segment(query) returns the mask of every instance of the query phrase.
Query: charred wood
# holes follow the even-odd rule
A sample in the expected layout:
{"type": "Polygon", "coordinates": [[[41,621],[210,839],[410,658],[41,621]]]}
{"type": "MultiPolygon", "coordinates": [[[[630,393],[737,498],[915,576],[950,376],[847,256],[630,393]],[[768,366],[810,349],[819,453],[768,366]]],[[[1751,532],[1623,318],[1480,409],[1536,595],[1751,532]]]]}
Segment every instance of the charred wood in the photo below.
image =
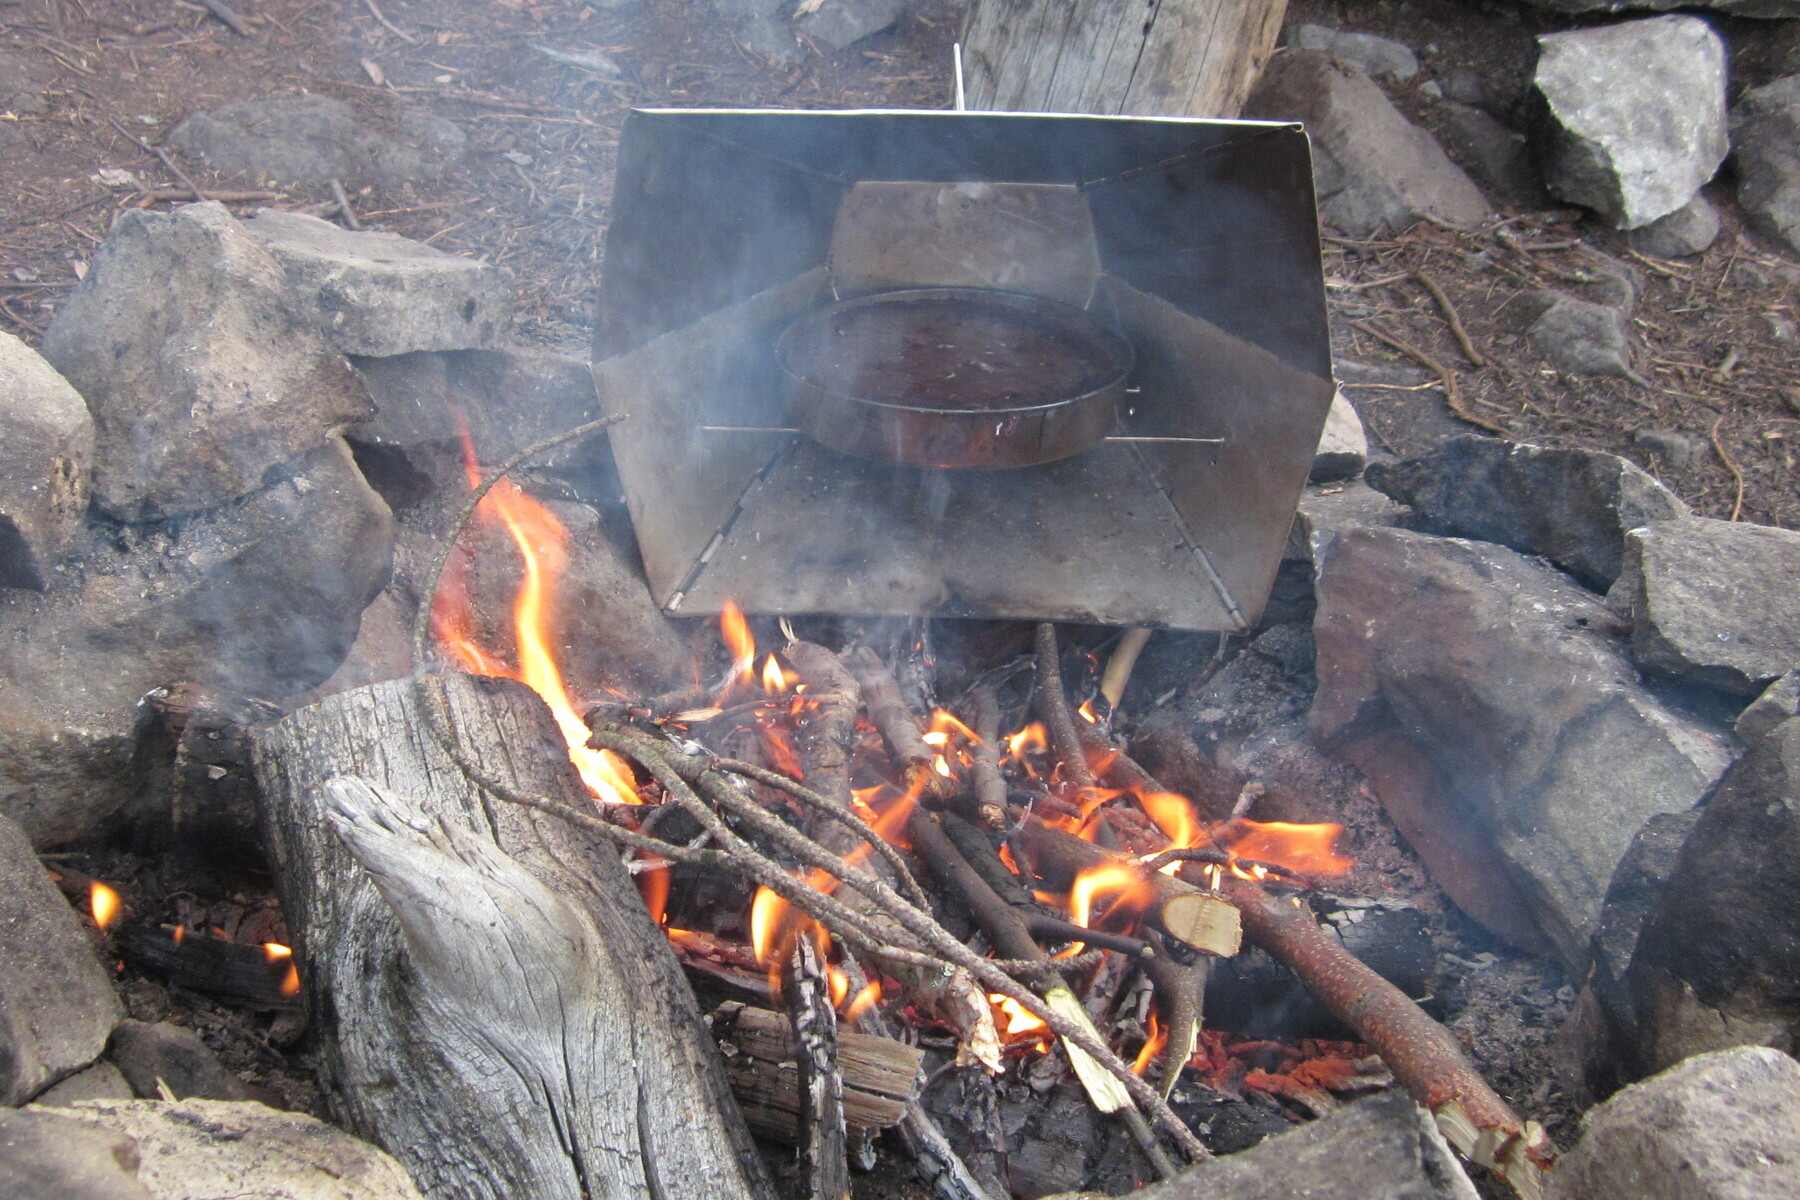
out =
{"type": "Polygon", "coordinates": [[[299,977],[291,955],[169,926],[133,922],[120,929],[115,946],[123,959],[138,969],[174,985],[232,1001],[254,1009],[281,1010],[299,1007],[299,977]]]}
{"type": "Polygon", "coordinates": [[[817,949],[809,937],[798,937],[782,973],[782,991],[787,1010],[795,1070],[797,1145],[809,1195],[816,1200],[848,1200],[849,1174],[844,1082],[839,1072],[837,1023],[817,949]]]}
{"type": "MultiPolygon", "coordinates": [[[[710,1017],[712,1033],[723,1044],[730,1044],[726,1067],[734,1092],[753,1132],[790,1144],[797,1140],[799,1103],[795,1066],[795,1042],[787,1017],[768,1009],[729,1001],[715,1008],[710,1017]]],[[[898,1124],[921,1090],[923,1051],[891,1038],[838,1029],[837,1063],[843,1082],[843,1109],[847,1128],[853,1132],[881,1130],[898,1124]]]]}

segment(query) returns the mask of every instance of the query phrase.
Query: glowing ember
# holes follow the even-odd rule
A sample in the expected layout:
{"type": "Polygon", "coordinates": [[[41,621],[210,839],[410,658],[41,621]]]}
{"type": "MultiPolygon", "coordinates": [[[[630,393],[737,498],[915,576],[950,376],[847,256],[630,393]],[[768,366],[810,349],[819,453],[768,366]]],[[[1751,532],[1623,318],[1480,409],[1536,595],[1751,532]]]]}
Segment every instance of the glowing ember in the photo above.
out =
{"type": "Polygon", "coordinates": [[[117,918],[122,907],[120,896],[113,888],[101,882],[95,881],[90,884],[89,894],[91,914],[98,928],[105,929],[117,918]]]}
{"type": "Polygon", "coordinates": [[[187,931],[185,924],[176,924],[171,931],[171,937],[174,944],[180,946],[185,940],[187,931]]]}
{"type": "Polygon", "coordinates": [[[1099,718],[1094,708],[1092,698],[1082,702],[1077,711],[1082,719],[1091,724],[1099,724],[1099,718]]]}
{"type": "Polygon", "coordinates": [[[1240,818],[1215,831],[1218,841],[1234,855],[1277,865],[1309,876],[1330,877],[1347,874],[1354,866],[1354,860],[1336,852],[1336,843],[1344,828],[1336,823],[1259,822],[1240,818]]]}
{"type": "MultiPolygon", "coordinates": [[[[518,679],[537,693],[550,709],[582,781],[597,798],[608,804],[639,804],[632,768],[619,755],[588,747],[589,731],[576,711],[549,643],[555,580],[567,566],[567,530],[552,512],[506,478],[500,480],[483,499],[475,514],[480,521],[503,524],[513,541],[522,563],[522,579],[514,601],[513,620],[518,665],[515,672],[477,644],[473,635],[474,617],[460,570],[446,582],[432,602],[434,624],[440,647],[465,669],[478,674],[518,679]]],[[[480,469],[465,425],[462,433],[465,468],[472,488],[480,483],[480,469]]]]}

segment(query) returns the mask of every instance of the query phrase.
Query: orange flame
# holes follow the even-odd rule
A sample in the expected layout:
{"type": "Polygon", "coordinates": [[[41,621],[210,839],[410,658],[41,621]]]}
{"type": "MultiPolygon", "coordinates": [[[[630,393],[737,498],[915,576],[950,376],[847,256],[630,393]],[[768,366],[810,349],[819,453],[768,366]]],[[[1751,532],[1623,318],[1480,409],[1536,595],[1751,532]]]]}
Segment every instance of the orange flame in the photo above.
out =
{"type": "Polygon", "coordinates": [[[1003,1043],[1009,1043],[1046,1039],[1049,1032],[1047,1024],[1040,1018],[1027,1010],[1013,998],[999,993],[989,993],[988,998],[997,1015],[996,1021],[1003,1043]]]}
{"type": "Polygon", "coordinates": [[[930,733],[924,736],[929,744],[933,735],[945,735],[946,742],[934,743],[938,745],[946,744],[949,735],[955,735],[977,745],[982,741],[969,726],[947,710],[939,708],[933,711],[929,724],[930,733]]]}
{"type": "MultiPolygon", "coordinates": [[[[434,625],[440,645],[464,668],[478,674],[519,679],[537,693],[550,709],[582,781],[599,800],[611,804],[639,804],[635,777],[627,761],[612,752],[588,747],[589,731],[576,711],[549,643],[550,614],[553,604],[554,581],[567,566],[567,530],[552,512],[508,479],[500,479],[483,499],[475,514],[480,520],[502,523],[513,540],[522,564],[522,577],[512,610],[519,669],[513,672],[480,647],[473,636],[474,618],[460,570],[432,600],[434,625]]],[[[481,482],[473,442],[464,423],[461,432],[465,470],[472,489],[481,482]]]]}
{"type": "Polygon", "coordinates": [[[870,981],[852,997],[843,1014],[843,1021],[852,1024],[859,1020],[868,1010],[882,998],[883,990],[879,981],[870,981]]]}
{"type": "Polygon", "coordinates": [[[1099,724],[1099,719],[1093,705],[1093,700],[1090,698],[1083,701],[1076,711],[1088,724],[1099,724]]]}
{"type": "Polygon", "coordinates": [[[286,962],[287,966],[280,985],[280,994],[285,997],[295,996],[300,991],[301,985],[297,967],[292,961],[292,949],[284,944],[273,942],[263,942],[262,947],[266,961],[272,964],[286,962]]]}
{"type": "Polygon", "coordinates": [[[773,767],[777,770],[795,780],[803,780],[805,776],[802,759],[794,742],[792,733],[785,727],[766,721],[759,720],[756,726],[758,735],[773,767]]]}
{"type": "Polygon", "coordinates": [[[1048,746],[1047,731],[1042,722],[1033,722],[1005,738],[1008,760],[1021,761],[1026,753],[1037,752],[1044,752],[1048,746]]]}
{"type": "Polygon", "coordinates": [[[770,653],[765,661],[761,677],[763,689],[767,694],[778,695],[787,691],[789,686],[788,681],[774,654],[770,653]]]}
{"type": "Polygon", "coordinates": [[[1167,1031],[1162,1028],[1156,1015],[1153,1011],[1149,1018],[1147,1037],[1131,1067],[1132,1072],[1141,1077],[1165,1046],[1168,1039],[1167,1031]]]}
{"type": "MultiPolygon", "coordinates": [[[[1219,842],[1234,855],[1277,865],[1307,875],[1328,877],[1346,875],[1354,867],[1354,860],[1337,852],[1336,844],[1343,831],[1342,824],[1331,823],[1259,822],[1241,818],[1228,823],[1220,832],[1219,842]]],[[[1244,870],[1234,867],[1238,874],[1244,875],[1244,870]]]]}
{"type": "MultiPolygon", "coordinates": [[[[1091,928],[1095,901],[1110,894],[1119,896],[1108,913],[1134,914],[1147,908],[1154,899],[1154,891],[1135,869],[1121,863],[1105,863],[1081,870],[1075,877],[1066,903],[1070,921],[1083,928],[1091,928]]],[[[1083,943],[1073,943],[1058,953],[1057,957],[1072,957],[1082,952],[1083,943]]]]}
{"type": "Polygon", "coordinates": [[[755,666],[756,644],[743,612],[734,600],[726,599],[720,614],[721,635],[733,657],[732,670],[720,692],[716,703],[721,703],[737,683],[752,684],[756,681],[755,666]]]}
{"type": "Polygon", "coordinates": [[[647,910],[654,924],[661,925],[665,923],[671,883],[671,871],[664,860],[652,856],[649,860],[662,865],[642,872],[637,877],[637,884],[647,910]]]}
{"type": "Polygon", "coordinates": [[[122,907],[121,899],[117,891],[100,881],[93,881],[89,888],[90,912],[97,926],[102,929],[107,928],[118,916],[122,907]]]}

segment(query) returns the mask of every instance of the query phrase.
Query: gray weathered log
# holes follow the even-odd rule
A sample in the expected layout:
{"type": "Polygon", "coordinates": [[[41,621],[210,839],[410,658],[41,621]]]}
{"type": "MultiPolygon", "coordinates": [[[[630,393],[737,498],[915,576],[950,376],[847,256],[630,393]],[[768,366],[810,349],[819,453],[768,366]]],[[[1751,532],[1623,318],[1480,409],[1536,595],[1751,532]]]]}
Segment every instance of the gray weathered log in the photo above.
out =
{"type": "MultiPolygon", "coordinates": [[[[341,693],[257,732],[253,744],[264,831],[318,1038],[320,1078],[338,1121],[396,1154],[428,1197],[768,1198],[772,1193],[680,969],[645,911],[615,849],[566,823],[484,797],[460,773],[429,732],[430,715],[413,680],[397,680],[341,693]]],[[[453,735],[475,761],[527,792],[576,807],[588,805],[547,709],[519,684],[454,676],[422,683],[443,697],[453,735]]]]}
{"type": "Polygon", "coordinates": [[[1113,3],[1105,0],[976,0],[969,12],[963,40],[969,109],[1106,114],[1235,117],[1273,48],[1286,10],[1286,0],[1166,0],[1154,5],[1113,3]]]}

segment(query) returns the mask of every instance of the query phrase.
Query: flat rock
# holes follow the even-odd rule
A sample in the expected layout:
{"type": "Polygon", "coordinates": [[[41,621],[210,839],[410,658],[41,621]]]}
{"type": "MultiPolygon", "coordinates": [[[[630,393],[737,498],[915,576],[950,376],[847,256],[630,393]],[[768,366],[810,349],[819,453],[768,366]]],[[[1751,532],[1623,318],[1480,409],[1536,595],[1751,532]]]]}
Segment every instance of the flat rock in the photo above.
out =
{"type": "Polygon", "coordinates": [[[1673,212],[1630,232],[1628,240],[1633,249],[1645,254],[1666,258],[1680,258],[1700,254],[1712,245],[1721,230],[1717,211],[1704,195],[1696,194],[1688,203],[1673,212]]]}
{"type": "Polygon", "coordinates": [[[1393,79],[1402,82],[1412,79],[1421,70],[1418,61],[1411,49],[1399,42],[1367,33],[1340,30],[1316,24],[1303,24],[1293,28],[1286,37],[1287,44],[1296,49],[1323,52],[1340,61],[1355,66],[1372,77],[1393,79]]]}
{"type": "Polygon", "coordinates": [[[1617,612],[1632,622],[1632,653],[1640,668],[1740,696],[1753,697],[1800,661],[1800,533],[1766,526],[1688,516],[1652,522],[1627,534],[1621,572],[1607,600],[1617,612]]]}
{"type": "Polygon", "coordinates": [[[136,1143],[130,1136],[66,1116],[60,1110],[0,1108],[0,1194],[16,1200],[151,1200],[152,1195],[137,1178],[139,1159],[136,1143]]]}
{"type": "Polygon", "coordinates": [[[1315,609],[1314,590],[1314,548],[1328,543],[1338,530],[1361,525],[1388,526],[1398,523],[1408,510],[1360,480],[1309,486],[1303,491],[1262,622],[1264,627],[1311,619],[1315,609]]]}
{"type": "Polygon", "coordinates": [[[1426,217],[1455,226],[1474,226],[1486,218],[1490,206],[1477,188],[1447,156],[1429,133],[1406,120],[1367,75],[1318,51],[1286,50],[1273,57],[1246,104],[1244,116],[1303,121],[1311,141],[1315,182],[1323,222],[1356,237],[1401,230],[1426,217]]]}
{"type": "Polygon", "coordinates": [[[191,1099],[172,1103],[149,1101],[92,1101],[59,1110],[34,1107],[27,1112],[57,1117],[135,1141],[139,1157],[137,1177],[155,1200],[185,1200],[208,1196],[274,1196],[286,1200],[421,1200],[420,1194],[397,1162],[379,1149],[309,1116],[277,1110],[253,1102],[191,1099]]]}
{"type": "Polygon", "coordinates": [[[1373,464],[1365,474],[1369,485],[1415,510],[1420,527],[1433,532],[1494,542],[1528,554],[1541,555],[1596,589],[1604,590],[1620,575],[1627,532],[1653,521],[1689,515],[1687,505],[1640,468],[1618,456],[1593,451],[1551,448],[1470,435],[1450,439],[1428,454],[1404,461],[1373,464]]]}
{"type": "Polygon", "coordinates": [[[1614,13],[1626,11],[1664,11],[1674,9],[1703,9],[1734,16],[1775,19],[1800,17],[1800,0],[1526,0],[1537,7],[1569,13],[1614,13]]]}
{"type": "Polygon", "coordinates": [[[218,1060],[218,1056],[192,1031],[164,1022],[123,1021],[114,1029],[107,1054],[123,1075],[138,1098],[158,1099],[164,1086],[178,1099],[242,1100],[251,1097],[250,1089],[218,1060]]]}
{"type": "Polygon", "coordinates": [[[1548,110],[1543,158],[1546,185],[1557,197],[1595,209],[1620,229],[1634,229],[1682,208],[1714,174],[1728,151],[1725,99],[1726,57],[1723,43],[1706,23],[1694,17],[1666,16],[1543,35],[1533,84],[1548,110]]]}
{"type": "Polygon", "coordinates": [[[1524,333],[1537,353],[1553,368],[1566,374],[1624,378],[1643,383],[1630,361],[1629,313],[1620,307],[1575,297],[1556,290],[1541,289],[1520,294],[1507,313],[1510,324],[1524,333]]]}
{"type": "MultiPolygon", "coordinates": [[[[590,368],[584,358],[519,348],[509,347],[442,353],[415,353],[382,358],[352,358],[352,363],[365,382],[374,404],[374,414],[349,431],[356,442],[405,448],[454,442],[464,422],[482,463],[498,463],[536,442],[601,416],[590,368]]],[[[566,461],[578,450],[565,448],[537,461],[552,466],[566,461]]]]}
{"type": "Polygon", "coordinates": [[[1694,1057],[1661,1074],[1624,1089],[1583,1116],[1581,1139],[1548,1176],[1549,1200],[1756,1200],[1800,1194],[1800,1065],[1783,1053],[1764,1048],[1742,1048],[1694,1057]]]}
{"type": "Polygon", "coordinates": [[[0,815],[0,1104],[17,1105],[98,1059],[122,1011],[110,981],[75,913],[40,864],[22,828],[0,815]]]}
{"type": "Polygon", "coordinates": [[[335,178],[352,190],[366,184],[392,189],[433,181],[464,157],[466,138],[455,124],[417,108],[380,98],[357,110],[339,99],[316,95],[290,94],[235,103],[193,114],[174,128],[167,141],[183,153],[223,173],[244,175],[259,180],[324,187],[335,178]]]}
{"type": "Polygon", "coordinates": [[[0,587],[44,588],[51,568],[73,536],[87,508],[95,429],[83,398],[38,353],[11,334],[0,332],[0,587]]]}
{"type": "Polygon", "coordinates": [[[300,306],[311,313],[328,342],[344,354],[382,356],[424,351],[467,349],[491,344],[506,325],[512,298],[500,271],[483,261],[456,256],[392,233],[353,232],[313,216],[263,209],[243,227],[277,259],[300,306]]]}
{"type": "Polygon", "coordinates": [[[1629,973],[1634,1009],[1644,1032],[1642,1057],[1654,1070],[1693,1054],[1737,1044],[1763,1043],[1792,1052],[1800,1035],[1800,999],[1792,984],[1800,975],[1800,876],[1800,719],[1790,719],[1751,745],[1713,793],[1685,844],[1655,913],[1643,927],[1629,973]]]}
{"type": "Polygon", "coordinates": [[[85,280],[59,308],[44,340],[44,355],[85,399],[96,426],[93,498],[109,514],[125,520],[148,520],[211,508],[261,488],[270,469],[323,444],[339,427],[369,415],[368,398],[342,355],[331,348],[293,299],[280,265],[220,204],[186,205],[167,214],[130,209],[117,220],[85,280]]]}
{"type": "Polygon", "coordinates": [[[34,1102],[51,1107],[64,1107],[87,1100],[133,1099],[135,1094],[130,1084],[120,1070],[111,1063],[103,1060],[67,1078],[38,1094],[34,1102]]]}
{"type": "Polygon", "coordinates": [[[1368,458],[1368,444],[1363,425],[1355,409],[1342,392],[1338,391],[1334,395],[1314,457],[1309,477],[1311,483],[1322,483],[1353,479],[1361,473],[1368,458]]]}
{"type": "Polygon", "coordinates": [[[794,19],[794,29],[804,37],[829,50],[842,50],[895,24],[910,6],[910,0],[822,0],[820,4],[794,19]]]}
{"type": "Polygon", "coordinates": [[[1737,200],[1754,228],[1782,243],[1788,250],[1800,254],[1800,75],[1789,75],[1763,86],[1746,90],[1730,113],[1732,150],[1738,178],[1737,200]]]}
{"type": "Polygon", "coordinates": [[[1769,685],[1739,716],[1734,725],[1734,731],[1747,744],[1756,741],[1787,720],[1800,715],[1800,668],[1795,668],[1769,685]]]}
{"type": "Polygon", "coordinates": [[[1355,528],[1339,533],[1319,555],[1315,631],[1319,685],[1308,717],[1312,735],[1327,749],[1386,732],[1400,734],[1431,765],[1436,777],[1431,810],[1407,815],[1410,822],[1461,828],[1440,840],[1461,852],[1440,860],[1414,839],[1434,877],[1460,903],[1467,858],[1512,881],[1544,938],[1574,973],[1583,974],[1606,890],[1635,833],[1652,815],[1691,809],[1732,761],[1729,740],[1667,706],[1645,688],[1617,640],[1604,632],[1613,622],[1602,602],[1554,570],[1503,547],[1394,529],[1355,528]]]}
{"type": "Polygon", "coordinates": [[[17,819],[40,849],[68,843],[95,833],[128,802],[140,772],[132,766],[145,713],[139,702],[152,688],[188,682],[226,694],[277,699],[298,696],[333,673],[357,634],[359,614],[387,582],[395,543],[392,514],[359,473],[346,445],[336,439],[284,469],[268,486],[237,503],[170,525],[89,530],[49,594],[0,590],[0,724],[10,735],[0,753],[0,812],[17,819]]]}

